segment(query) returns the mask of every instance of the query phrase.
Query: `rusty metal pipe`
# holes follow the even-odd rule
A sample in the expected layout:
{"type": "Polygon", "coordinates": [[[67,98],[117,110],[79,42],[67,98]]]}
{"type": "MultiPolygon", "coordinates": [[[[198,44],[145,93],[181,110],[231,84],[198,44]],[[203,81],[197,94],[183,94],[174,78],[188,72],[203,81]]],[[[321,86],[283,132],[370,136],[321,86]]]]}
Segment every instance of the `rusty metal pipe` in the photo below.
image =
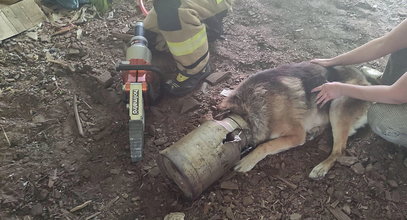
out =
{"type": "Polygon", "coordinates": [[[200,195],[205,190],[234,166],[236,162],[240,160],[241,149],[247,145],[246,137],[242,137],[238,138],[236,134],[244,134],[240,130],[247,129],[247,124],[239,115],[231,115],[221,121],[207,121],[197,128],[182,138],[176,143],[160,152],[160,156],[158,160],[158,164],[162,172],[175,182],[187,198],[194,199],[200,195]],[[234,140],[227,140],[228,135],[235,136],[234,140]]]}

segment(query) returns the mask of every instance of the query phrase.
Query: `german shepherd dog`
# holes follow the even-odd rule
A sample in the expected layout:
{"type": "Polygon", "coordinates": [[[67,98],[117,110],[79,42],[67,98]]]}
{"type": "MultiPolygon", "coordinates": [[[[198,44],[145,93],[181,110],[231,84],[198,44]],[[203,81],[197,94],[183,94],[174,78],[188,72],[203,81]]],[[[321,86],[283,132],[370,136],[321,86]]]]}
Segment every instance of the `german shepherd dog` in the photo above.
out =
{"type": "Polygon", "coordinates": [[[336,161],[343,153],[346,147],[348,137],[354,133],[356,129],[366,124],[367,120],[367,109],[371,103],[360,100],[344,97],[337,98],[329,102],[322,107],[318,107],[315,101],[317,93],[311,93],[312,89],[328,81],[334,81],[362,85],[371,85],[364,74],[355,68],[344,66],[329,68],[307,62],[284,65],[279,67],[263,71],[253,75],[245,80],[226,98],[219,105],[220,109],[237,114],[244,118],[249,125],[249,129],[246,132],[251,146],[256,146],[250,153],[239,161],[234,169],[239,172],[248,172],[260,161],[268,155],[272,155],[302,145],[323,132],[331,124],[333,136],[333,148],[329,157],[316,166],[309,175],[310,178],[317,179],[323,178],[336,161]]]}

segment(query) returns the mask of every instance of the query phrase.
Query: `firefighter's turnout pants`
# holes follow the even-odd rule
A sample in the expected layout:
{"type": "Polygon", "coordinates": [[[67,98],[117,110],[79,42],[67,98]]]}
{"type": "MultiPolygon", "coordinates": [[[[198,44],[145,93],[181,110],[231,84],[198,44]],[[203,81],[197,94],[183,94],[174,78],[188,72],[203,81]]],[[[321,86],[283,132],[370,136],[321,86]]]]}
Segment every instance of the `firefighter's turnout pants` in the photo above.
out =
{"type": "MultiPolygon", "coordinates": [[[[158,34],[155,41],[155,48],[160,51],[169,50],[173,56],[177,64],[177,68],[183,73],[187,75],[192,75],[198,73],[204,69],[209,59],[208,43],[207,28],[211,23],[217,25],[217,20],[212,18],[220,17],[224,16],[231,7],[232,0],[155,0],[153,3],[154,8],[148,14],[144,21],[144,27],[148,30],[158,34]]],[[[183,81],[181,78],[177,80],[183,81]]]]}

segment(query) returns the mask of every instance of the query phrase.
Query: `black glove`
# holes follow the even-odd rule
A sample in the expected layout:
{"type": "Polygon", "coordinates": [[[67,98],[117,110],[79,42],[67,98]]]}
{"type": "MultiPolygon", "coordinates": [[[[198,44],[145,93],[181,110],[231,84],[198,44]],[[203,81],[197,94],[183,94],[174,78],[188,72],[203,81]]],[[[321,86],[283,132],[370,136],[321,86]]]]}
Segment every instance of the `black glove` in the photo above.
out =
{"type": "Polygon", "coordinates": [[[205,23],[207,27],[207,31],[208,41],[211,42],[212,42],[219,38],[223,33],[223,19],[227,14],[227,10],[225,10],[211,17],[204,20],[203,19],[203,23],[205,23]]]}

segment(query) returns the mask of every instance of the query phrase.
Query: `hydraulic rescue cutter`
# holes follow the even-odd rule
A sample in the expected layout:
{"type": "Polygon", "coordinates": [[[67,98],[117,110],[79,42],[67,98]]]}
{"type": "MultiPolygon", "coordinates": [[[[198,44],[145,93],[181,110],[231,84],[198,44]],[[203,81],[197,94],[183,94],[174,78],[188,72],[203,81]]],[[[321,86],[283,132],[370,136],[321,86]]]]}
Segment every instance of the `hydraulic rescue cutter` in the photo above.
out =
{"type": "Polygon", "coordinates": [[[143,156],[144,135],[145,125],[145,109],[147,110],[152,103],[157,100],[160,90],[160,77],[161,72],[158,68],[151,65],[151,52],[148,48],[148,42],[144,35],[144,27],[142,22],[137,22],[135,28],[135,34],[132,38],[126,52],[126,61],[122,61],[116,68],[117,71],[121,71],[121,75],[123,83],[123,88],[129,113],[129,139],[131,158],[132,162],[136,162],[141,160],[143,156]]]}

